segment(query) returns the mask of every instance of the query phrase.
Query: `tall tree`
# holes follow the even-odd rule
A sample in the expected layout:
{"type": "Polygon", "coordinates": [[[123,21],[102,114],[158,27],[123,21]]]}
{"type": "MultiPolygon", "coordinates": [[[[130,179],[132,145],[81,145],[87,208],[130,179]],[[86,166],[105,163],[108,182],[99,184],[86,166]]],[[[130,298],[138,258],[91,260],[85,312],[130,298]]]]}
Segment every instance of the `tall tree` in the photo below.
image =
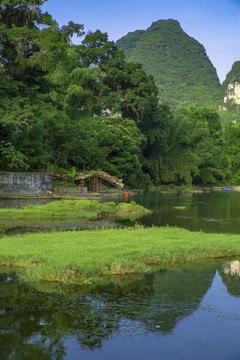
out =
{"type": "MultiPolygon", "coordinates": [[[[58,90],[50,80],[49,73],[54,68],[60,63],[66,61],[70,40],[74,33],[81,37],[83,26],[78,24],[70,23],[60,29],[55,21],[54,22],[49,14],[41,12],[41,6],[46,0],[27,1],[23,0],[2,0],[0,7],[0,127],[1,155],[5,154],[5,158],[14,153],[21,157],[22,161],[16,162],[11,167],[9,162],[10,168],[17,169],[16,163],[20,164],[18,169],[26,168],[26,163],[22,160],[29,156],[33,156],[30,145],[24,148],[18,140],[28,138],[29,132],[32,126],[42,119],[49,117],[51,113],[56,113],[57,108],[61,107],[57,102],[57,94],[58,90]]],[[[5,168],[4,164],[0,165],[5,168]]]]}

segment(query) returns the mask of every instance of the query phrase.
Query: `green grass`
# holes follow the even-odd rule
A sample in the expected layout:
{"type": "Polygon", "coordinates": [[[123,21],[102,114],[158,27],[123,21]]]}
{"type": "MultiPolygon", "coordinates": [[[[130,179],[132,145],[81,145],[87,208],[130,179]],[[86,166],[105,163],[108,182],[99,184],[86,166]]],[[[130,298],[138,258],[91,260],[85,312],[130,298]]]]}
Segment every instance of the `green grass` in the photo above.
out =
{"type": "Polygon", "coordinates": [[[134,202],[128,204],[124,203],[117,204],[113,202],[100,203],[100,202],[92,200],[63,200],[59,201],[51,202],[45,205],[39,206],[28,206],[22,209],[0,209],[0,220],[20,220],[31,221],[48,220],[91,219],[103,217],[112,217],[110,216],[123,217],[138,216],[150,212],[134,202]]]}
{"type": "Polygon", "coordinates": [[[183,229],[166,227],[164,228],[150,228],[97,230],[76,232],[56,232],[45,234],[32,234],[4,237],[0,238],[0,265],[7,266],[16,266],[25,269],[19,273],[27,281],[52,281],[66,283],[81,283],[95,280],[102,276],[115,275],[121,275],[151,271],[155,265],[167,267],[172,264],[184,264],[188,262],[208,260],[224,257],[240,256],[240,235],[214,234],[207,234],[200,232],[191,232],[183,229]]]}

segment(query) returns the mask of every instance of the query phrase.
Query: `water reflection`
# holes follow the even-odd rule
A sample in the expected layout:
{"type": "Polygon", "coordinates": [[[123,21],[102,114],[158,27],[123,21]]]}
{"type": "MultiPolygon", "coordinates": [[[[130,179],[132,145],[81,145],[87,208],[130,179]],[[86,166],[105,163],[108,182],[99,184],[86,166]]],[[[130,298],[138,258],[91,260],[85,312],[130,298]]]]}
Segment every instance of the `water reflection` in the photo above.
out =
{"type": "Polygon", "coordinates": [[[235,260],[233,261],[224,263],[223,266],[222,270],[220,273],[223,282],[227,288],[228,292],[233,296],[239,297],[240,295],[240,262],[239,260],[235,260]]]}
{"type": "Polygon", "coordinates": [[[232,260],[234,261],[224,263],[223,268],[224,274],[228,275],[233,276],[239,277],[240,275],[240,261],[238,260],[232,260]]]}
{"type": "MultiPolygon", "coordinates": [[[[212,191],[214,192],[192,193],[170,193],[166,194],[149,192],[149,193],[135,195],[129,200],[133,200],[149,209],[153,210],[152,214],[144,216],[138,220],[138,223],[148,226],[167,226],[165,225],[182,227],[194,231],[204,230],[204,232],[225,233],[240,233],[240,192],[228,192],[212,191]]],[[[122,223],[129,226],[132,223],[128,221],[123,221],[122,223]]]]}
{"type": "Polygon", "coordinates": [[[47,199],[27,198],[29,199],[24,198],[22,199],[0,199],[0,208],[23,208],[30,205],[37,206],[44,205],[53,200],[51,199],[47,199]]]}
{"type": "MultiPolygon", "coordinates": [[[[212,326],[221,326],[221,321],[231,320],[233,331],[240,330],[240,321],[236,322],[231,314],[232,308],[227,305],[231,300],[231,294],[236,298],[238,309],[240,304],[240,278],[231,269],[235,268],[237,262],[207,265],[181,269],[164,270],[154,273],[125,279],[115,278],[87,287],[72,287],[63,289],[45,284],[38,284],[39,288],[24,284],[20,284],[14,272],[0,272],[0,359],[78,359],[82,357],[88,359],[123,359],[126,349],[123,345],[129,346],[139,355],[133,358],[146,359],[150,351],[152,359],[159,359],[153,349],[161,351],[164,359],[170,359],[174,351],[178,351],[183,337],[185,342],[184,357],[179,354],[178,359],[189,359],[198,337],[211,338],[212,326]],[[138,347],[139,342],[146,344],[140,353],[138,347]],[[223,308],[220,313],[215,305],[219,302],[223,308]],[[224,296],[219,296],[219,289],[224,292],[224,296]],[[199,335],[200,328],[203,333],[199,335]]],[[[216,341],[225,341],[222,332],[217,340],[218,329],[215,333],[216,341]]],[[[204,354],[204,346],[198,346],[198,353],[204,354]]],[[[228,359],[225,352],[225,358],[219,352],[219,358],[228,359]]]]}
{"type": "Polygon", "coordinates": [[[55,221],[53,220],[49,222],[45,221],[46,222],[36,222],[32,221],[32,222],[21,220],[23,221],[1,220],[0,221],[0,237],[2,234],[7,235],[11,235],[20,234],[42,232],[40,233],[55,231],[69,231],[74,230],[78,231],[91,229],[121,227],[121,225],[113,221],[102,220],[96,221],[89,221],[85,220],[77,221],[78,220],[63,222],[55,221]]]}
{"type": "MultiPolygon", "coordinates": [[[[129,201],[133,200],[147,208],[152,210],[152,213],[139,218],[136,222],[147,226],[176,226],[185,228],[194,231],[199,231],[221,233],[240,233],[240,192],[219,192],[200,193],[171,193],[165,194],[152,192],[135,195],[130,197],[129,201]]],[[[132,226],[136,221],[124,220],[112,222],[105,219],[101,222],[71,222],[59,223],[55,222],[33,223],[5,221],[0,221],[0,228],[3,228],[7,234],[26,232],[33,232],[57,230],[86,229],[90,227],[112,226],[132,226]]],[[[17,206],[21,207],[24,205],[21,200],[7,200],[4,206],[14,207],[17,206]]],[[[123,197],[117,198],[107,197],[104,201],[122,201],[123,197]]],[[[0,201],[0,207],[4,205],[0,201]]]]}

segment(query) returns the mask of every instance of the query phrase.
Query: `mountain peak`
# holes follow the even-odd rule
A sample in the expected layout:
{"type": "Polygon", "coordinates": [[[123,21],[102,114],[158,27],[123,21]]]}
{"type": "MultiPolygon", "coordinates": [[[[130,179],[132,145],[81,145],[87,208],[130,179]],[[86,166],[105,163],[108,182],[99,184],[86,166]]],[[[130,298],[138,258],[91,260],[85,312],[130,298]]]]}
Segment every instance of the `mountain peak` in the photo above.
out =
{"type": "Polygon", "coordinates": [[[177,20],[169,19],[167,20],[159,20],[155,22],[146,30],[139,30],[128,34],[117,42],[118,47],[124,51],[128,61],[133,61],[142,63],[144,70],[149,74],[153,75],[156,82],[160,90],[161,99],[170,102],[175,108],[182,105],[190,105],[215,104],[219,93],[220,83],[215,69],[209,59],[203,46],[197,41],[185,33],[177,20]]]}
{"type": "Polygon", "coordinates": [[[178,20],[170,19],[163,19],[161,20],[160,20],[152,22],[152,23],[150,27],[161,26],[164,24],[164,25],[171,26],[171,27],[176,26],[181,28],[181,26],[178,20]]]}

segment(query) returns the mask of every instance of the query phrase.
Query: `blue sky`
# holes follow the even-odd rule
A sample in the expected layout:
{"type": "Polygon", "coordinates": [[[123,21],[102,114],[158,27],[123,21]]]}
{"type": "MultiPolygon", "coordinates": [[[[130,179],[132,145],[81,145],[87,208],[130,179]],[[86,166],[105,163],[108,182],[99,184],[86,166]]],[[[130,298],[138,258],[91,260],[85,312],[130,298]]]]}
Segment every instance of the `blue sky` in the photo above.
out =
{"type": "Polygon", "coordinates": [[[146,29],[150,26],[152,22],[162,19],[174,19],[179,21],[183,30],[190,36],[194,38],[204,46],[211,61],[216,69],[221,82],[225,79],[226,75],[231,69],[233,62],[240,60],[240,0],[135,0],[99,0],[70,0],[66,1],[58,0],[48,0],[42,7],[43,11],[48,11],[60,25],[66,24],[70,21],[83,24],[85,32],[99,30],[103,32],[107,32],[110,40],[117,40],[129,32],[139,29],[146,29]]]}

